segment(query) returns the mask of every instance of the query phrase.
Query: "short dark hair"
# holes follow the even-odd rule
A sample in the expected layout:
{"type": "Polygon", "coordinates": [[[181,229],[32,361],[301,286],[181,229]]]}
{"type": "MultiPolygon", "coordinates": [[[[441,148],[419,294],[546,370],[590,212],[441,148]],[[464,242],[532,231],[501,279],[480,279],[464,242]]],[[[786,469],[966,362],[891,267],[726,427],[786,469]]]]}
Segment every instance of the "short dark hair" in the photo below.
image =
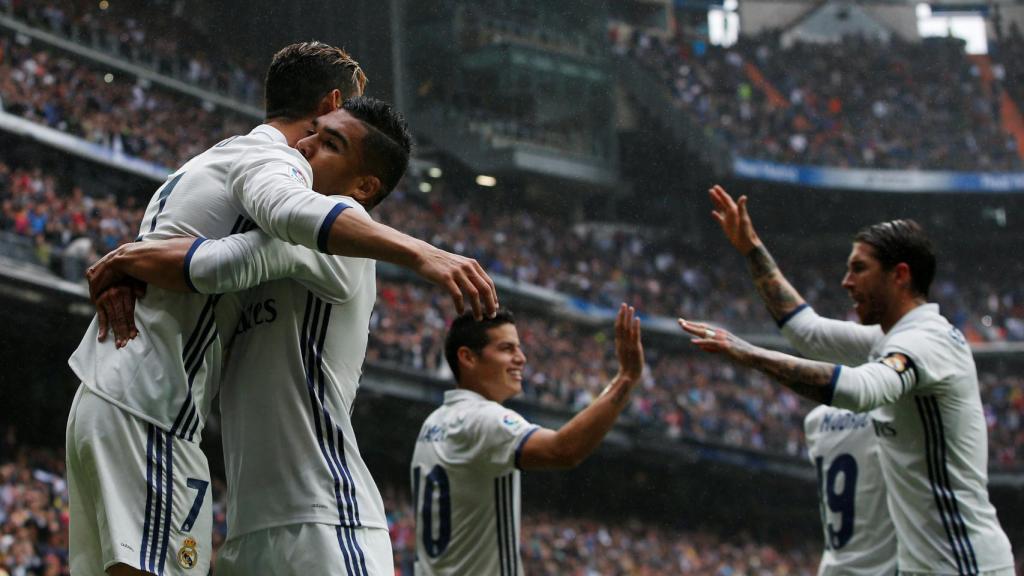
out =
{"type": "Polygon", "coordinates": [[[280,50],[274,55],[266,76],[265,93],[266,119],[285,118],[303,118],[316,114],[317,106],[323,97],[335,89],[339,89],[345,98],[361,95],[367,82],[366,76],[358,64],[345,50],[316,41],[291,44],[280,50]]]}
{"type": "Polygon", "coordinates": [[[493,318],[486,318],[476,321],[471,311],[466,312],[459,316],[452,322],[445,340],[445,356],[457,383],[459,379],[458,351],[463,345],[479,355],[489,342],[488,330],[507,324],[515,324],[515,318],[512,312],[502,307],[493,318]]]}
{"type": "Polygon", "coordinates": [[[381,182],[381,192],[375,199],[374,206],[380,203],[397,185],[407,170],[412,149],[412,140],[405,118],[390,105],[383,101],[373,98],[360,96],[345,100],[343,107],[348,113],[362,122],[368,131],[362,142],[362,147],[365,166],[368,172],[378,177],[381,182]]]}
{"type": "Polygon", "coordinates": [[[880,223],[863,228],[854,236],[854,241],[869,245],[874,248],[875,256],[885,270],[890,270],[899,263],[906,263],[910,269],[912,289],[919,295],[927,297],[936,271],[936,259],[933,248],[923,229],[915,220],[903,219],[880,223]]]}

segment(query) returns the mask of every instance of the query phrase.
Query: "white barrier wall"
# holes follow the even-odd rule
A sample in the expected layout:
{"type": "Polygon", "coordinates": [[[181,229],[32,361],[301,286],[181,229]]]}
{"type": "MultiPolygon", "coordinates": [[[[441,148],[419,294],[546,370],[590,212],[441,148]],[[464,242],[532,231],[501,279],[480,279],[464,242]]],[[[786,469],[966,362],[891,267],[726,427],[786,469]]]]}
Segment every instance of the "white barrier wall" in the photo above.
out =
{"type": "MultiPolygon", "coordinates": [[[[741,34],[746,35],[793,25],[819,7],[816,2],[804,1],[798,2],[746,0],[741,0],[739,7],[741,22],[741,34]]],[[[877,21],[887,27],[896,35],[905,40],[915,40],[919,39],[915,9],[915,3],[905,4],[874,4],[858,3],[857,6],[877,21]]],[[[1024,6],[1014,8],[1024,29],[1024,6]]],[[[1004,8],[1004,15],[1009,11],[1004,8]]]]}
{"type": "Polygon", "coordinates": [[[747,0],[741,0],[739,4],[740,25],[741,35],[753,35],[765,30],[772,30],[793,25],[802,17],[814,9],[816,5],[811,2],[783,2],[747,0]]]}
{"type": "Polygon", "coordinates": [[[876,5],[862,4],[861,8],[877,21],[884,25],[900,38],[907,41],[915,41],[920,39],[917,27],[917,18],[915,10],[915,4],[910,3],[903,5],[876,5]]]}
{"type": "MultiPolygon", "coordinates": [[[[1020,29],[1024,32],[1024,5],[1000,4],[1000,13],[1002,21],[1002,29],[1004,33],[1008,33],[1011,22],[1015,22],[1020,29]]],[[[994,33],[994,29],[989,31],[994,33]]]]}

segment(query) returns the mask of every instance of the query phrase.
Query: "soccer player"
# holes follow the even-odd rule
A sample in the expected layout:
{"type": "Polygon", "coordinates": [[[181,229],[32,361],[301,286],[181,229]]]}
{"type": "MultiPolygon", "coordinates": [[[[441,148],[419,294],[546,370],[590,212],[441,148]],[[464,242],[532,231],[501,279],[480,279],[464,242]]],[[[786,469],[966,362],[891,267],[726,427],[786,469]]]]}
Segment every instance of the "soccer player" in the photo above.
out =
{"type": "MultiPolygon", "coordinates": [[[[325,574],[394,575],[393,558],[382,499],[359,452],[349,415],[357,392],[376,292],[374,260],[332,256],[271,239],[258,230],[214,240],[181,239],[130,244],[117,249],[90,269],[91,278],[110,268],[164,289],[217,294],[259,286],[242,295],[242,313],[234,337],[221,390],[221,428],[228,479],[228,537],[218,556],[217,574],[325,574]]],[[[314,122],[316,133],[300,141],[296,147],[317,171],[320,184],[331,177],[344,183],[346,205],[364,215],[383,200],[406,171],[411,140],[404,122],[386,103],[367,98],[346,99],[342,110],[323,115],[314,122]],[[325,177],[324,166],[334,166],[325,177]]]]}
{"type": "Polygon", "coordinates": [[[897,546],[894,528],[888,511],[886,499],[887,492],[882,474],[878,446],[870,416],[820,404],[806,416],[804,424],[809,456],[816,469],[819,497],[819,504],[825,547],[819,566],[818,576],[867,576],[895,574],[897,546]]]}
{"type": "Polygon", "coordinates": [[[897,537],[897,565],[901,574],[1014,574],[1012,551],[987,494],[987,436],[973,356],[961,333],[939,314],[938,306],[926,301],[935,270],[935,256],[921,227],[910,220],[897,220],[866,227],[855,236],[842,286],[848,291],[861,324],[819,318],[784,277],[755,231],[743,196],[736,202],[718,185],[709,192],[715,207],[714,216],[735,248],[747,258],[757,290],[788,339],[803,355],[820,360],[807,360],[753,346],[726,331],[679,319],[680,325],[694,337],[693,342],[707,352],[723,354],[735,362],[757,369],[811,400],[857,412],[871,412],[891,514],[897,537]]]}
{"type": "MultiPolygon", "coordinates": [[[[221,379],[223,341],[233,333],[243,310],[236,297],[186,295],[155,289],[134,309],[139,335],[120,351],[115,342],[99,342],[101,322],[95,319],[69,363],[83,383],[71,408],[67,431],[67,460],[71,500],[70,563],[74,574],[206,573],[211,558],[209,468],[199,445],[203,424],[221,379]]],[[[183,235],[217,238],[257,226],[271,236],[322,251],[384,258],[404,265],[448,289],[458,304],[465,290],[477,310],[494,308],[492,285],[474,262],[439,250],[376,223],[343,202],[310,191],[309,183],[329,194],[344,192],[344,181],[332,176],[330,164],[315,172],[300,153],[288,147],[308,133],[313,117],[339,107],[344,94],[359,94],[365,79],[357,64],[342,51],[316,42],[287,47],[276,55],[267,74],[267,123],[244,136],[229,138],[183,165],[153,196],[142,223],[139,240],[146,241],[183,235]]]]}
{"type": "Polygon", "coordinates": [[[512,313],[502,310],[493,318],[478,322],[468,315],[459,316],[450,327],[445,344],[445,354],[456,381],[456,389],[445,392],[444,404],[427,417],[418,436],[411,464],[413,502],[416,519],[417,575],[490,575],[517,576],[523,574],[519,550],[520,510],[520,469],[565,469],[577,466],[599,445],[627,403],[632,389],[639,383],[644,365],[639,320],[634,318],[634,310],[622,304],[615,322],[615,348],[620,370],[598,398],[557,431],[535,426],[501,403],[520,393],[526,357],[521,347],[512,313]]]}

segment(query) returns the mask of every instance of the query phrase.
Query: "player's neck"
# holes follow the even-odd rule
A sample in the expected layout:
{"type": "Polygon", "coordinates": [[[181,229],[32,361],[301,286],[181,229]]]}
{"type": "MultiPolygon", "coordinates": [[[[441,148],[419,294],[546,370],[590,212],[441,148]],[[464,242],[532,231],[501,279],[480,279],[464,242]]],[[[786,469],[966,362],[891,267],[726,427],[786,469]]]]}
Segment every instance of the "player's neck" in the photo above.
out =
{"type": "Polygon", "coordinates": [[[489,400],[502,404],[508,398],[494,394],[492,390],[487,386],[476,383],[469,384],[461,383],[461,382],[456,385],[460,389],[468,390],[477,394],[489,400]]]}
{"type": "Polygon", "coordinates": [[[285,136],[289,147],[295,147],[298,142],[307,135],[312,128],[311,119],[279,119],[270,120],[265,123],[278,130],[285,136]]]}
{"type": "Polygon", "coordinates": [[[880,324],[884,333],[888,333],[894,325],[900,321],[905,315],[920,306],[927,303],[926,299],[922,297],[908,296],[900,300],[900,302],[893,307],[891,313],[887,315],[880,324]]]}

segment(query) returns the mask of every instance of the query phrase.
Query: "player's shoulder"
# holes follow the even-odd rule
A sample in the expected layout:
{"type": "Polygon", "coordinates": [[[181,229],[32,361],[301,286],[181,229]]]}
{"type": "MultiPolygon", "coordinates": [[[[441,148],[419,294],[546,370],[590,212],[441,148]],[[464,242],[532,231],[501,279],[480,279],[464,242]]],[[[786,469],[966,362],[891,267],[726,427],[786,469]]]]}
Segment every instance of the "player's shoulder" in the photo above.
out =
{"type": "Polygon", "coordinates": [[[300,152],[283,143],[253,140],[244,145],[238,145],[232,154],[233,158],[232,171],[238,174],[266,169],[270,169],[281,175],[295,180],[307,188],[312,186],[312,170],[308,162],[300,152]]]}
{"type": "Polygon", "coordinates": [[[467,391],[462,391],[463,395],[462,400],[451,405],[453,413],[458,414],[465,423],[464,429],[467,433],[474,434],[506,433],[514,436],[530,426],[526,419],[513,409],[506,407],[499,403],[467,391]]]}
{"type": "Polygon", "coordinates": [[[912,364],[916,368],[918,363],[943,364],[950,362],[962,362],[965,355],[970,355],[970,349],[962,333],[939,313],[938,306],[934,304],[926,304],[912,311],[898,323],[886,337],[884,348],[880,351],[884,356],[901,355],[900,362],[912,364]]]}

